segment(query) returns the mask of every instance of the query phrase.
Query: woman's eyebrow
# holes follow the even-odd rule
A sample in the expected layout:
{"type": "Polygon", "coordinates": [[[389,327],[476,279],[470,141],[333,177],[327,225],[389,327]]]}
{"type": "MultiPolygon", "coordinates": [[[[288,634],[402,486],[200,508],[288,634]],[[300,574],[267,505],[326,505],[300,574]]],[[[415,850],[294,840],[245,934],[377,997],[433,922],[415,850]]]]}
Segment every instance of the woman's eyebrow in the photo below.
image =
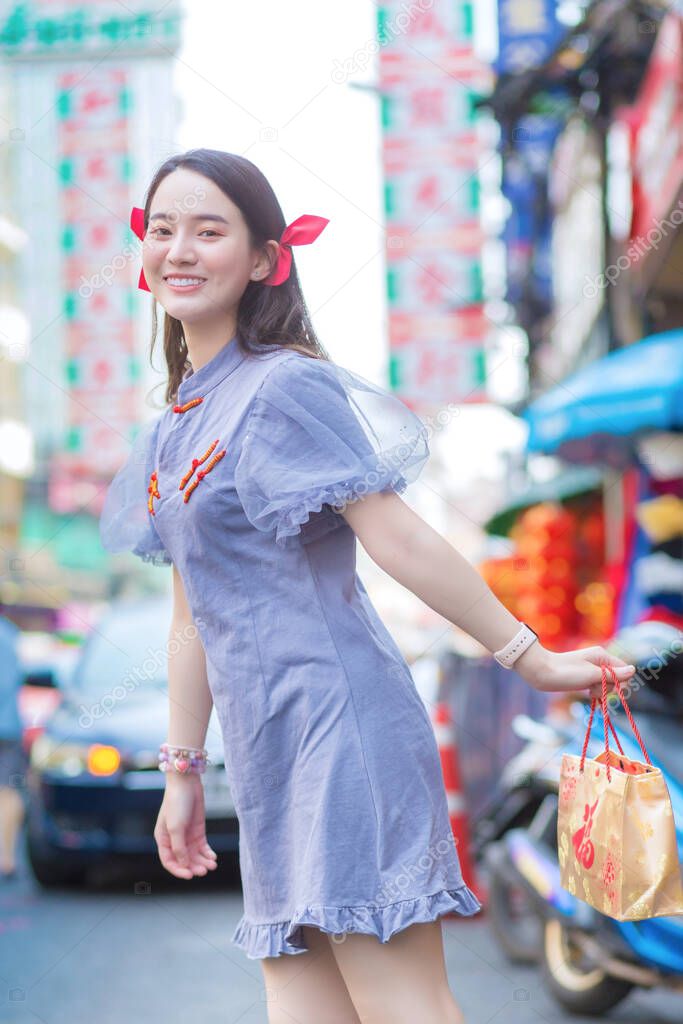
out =
{"type": "MultiPolygon", "coordinates": [[[[205,220],[229,224],[229,221],[220,215],[207,213],[205,214],[194,214],[188,219],[196,221],[201,221],[205,220]]],[[[151,221],[155,219],[169,219],[169,213],[158,213],[151,214],[149,220],[151,221]]]]}

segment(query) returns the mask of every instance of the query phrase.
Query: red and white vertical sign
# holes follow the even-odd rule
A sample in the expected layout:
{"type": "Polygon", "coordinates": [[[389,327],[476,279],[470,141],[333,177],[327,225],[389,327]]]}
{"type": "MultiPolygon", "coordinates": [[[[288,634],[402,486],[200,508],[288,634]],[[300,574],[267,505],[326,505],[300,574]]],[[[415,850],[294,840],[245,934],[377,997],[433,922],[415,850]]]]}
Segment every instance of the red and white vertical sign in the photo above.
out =
{"type": "Polygon", "coordinates": [[[479,215],[479,165],[481,156],[475,101],[490,86],[490,71],[473,54],[473,4],[455,0],[421,0],[409,6],[399,0],[382,0],[378,13],[380,91],[382,107],[391,386],[408,405],[423,413],[448,402],[484,400],[484,344],[488,327],[483,312],[481,252],[483,241],[479,215]]]}
{"type": "Polygon", "coordinates": [[[56,505],[63,505],[77,477],[102,478],[122,461],[138,418],[137,385],[140,369],[135,347],[132,287],[139,269],[137,251],[131,241],[128,223],[131,201],[130,120],[131,93],[128,72],[122,68],[104,65],[85,76],[78,70],[57,77],[57,156],[59,172],[62,266],[65,325],[64,355],[68,393],[65,442],[55,470],[52,496],[56,505]]]}

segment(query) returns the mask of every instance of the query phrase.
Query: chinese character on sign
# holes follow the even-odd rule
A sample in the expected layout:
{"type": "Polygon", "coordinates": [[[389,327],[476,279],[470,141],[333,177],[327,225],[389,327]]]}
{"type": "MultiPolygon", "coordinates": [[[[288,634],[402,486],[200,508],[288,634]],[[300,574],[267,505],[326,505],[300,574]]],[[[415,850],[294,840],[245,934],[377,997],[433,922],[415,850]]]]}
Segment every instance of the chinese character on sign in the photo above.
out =
{"type": "Polygon", "coordinates": [[[411,106],[411,122],[413,127],[422,127],[432,125],[443,125],[446,119],[445,110],[445,94],[443,89],[435,87],[429,88],[416,89],[410,98],[411,106]]]}

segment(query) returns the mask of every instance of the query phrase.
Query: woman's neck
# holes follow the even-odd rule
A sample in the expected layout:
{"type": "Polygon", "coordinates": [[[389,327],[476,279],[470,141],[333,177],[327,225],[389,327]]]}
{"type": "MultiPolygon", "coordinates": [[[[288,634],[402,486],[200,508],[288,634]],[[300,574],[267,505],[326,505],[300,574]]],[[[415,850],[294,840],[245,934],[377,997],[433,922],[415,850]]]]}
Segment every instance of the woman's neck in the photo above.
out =
{"type": "Polygon", "coordinates": [[[183,324],[183,332],[188,352],[188,357],[194,371],[198,370],[212,359],[235,335],[236,327],[236,321],[234,317],[223,321],[220,325],[212,324],[183,324]]]}

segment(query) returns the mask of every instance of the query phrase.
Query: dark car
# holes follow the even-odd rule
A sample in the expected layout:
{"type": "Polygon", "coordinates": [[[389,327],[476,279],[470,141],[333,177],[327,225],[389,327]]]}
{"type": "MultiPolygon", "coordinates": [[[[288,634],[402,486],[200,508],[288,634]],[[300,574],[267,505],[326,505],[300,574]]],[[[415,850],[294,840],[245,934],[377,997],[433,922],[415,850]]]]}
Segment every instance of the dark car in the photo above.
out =
{"type": "MultiPolygon", "coordinates": [[[[32,745],[26,837],[29,860],[37,880],[45,886],[82,881],[89,867],[116,860],[139,861],[141,857],[158,857],[153,833],[166,779],[158,767],[158,745],[166,739],[168,716],[167,668],[171,601],[156,598],[118,604],[102,618],[86,641],[60,704],[32,745]]],[[[225,853],[234,868],[239,848],[238,824],[225,769],[220,726],[213,708],[205,742],[210,764],[203,776],[208,839],[217,854],[225,853]]]]}

